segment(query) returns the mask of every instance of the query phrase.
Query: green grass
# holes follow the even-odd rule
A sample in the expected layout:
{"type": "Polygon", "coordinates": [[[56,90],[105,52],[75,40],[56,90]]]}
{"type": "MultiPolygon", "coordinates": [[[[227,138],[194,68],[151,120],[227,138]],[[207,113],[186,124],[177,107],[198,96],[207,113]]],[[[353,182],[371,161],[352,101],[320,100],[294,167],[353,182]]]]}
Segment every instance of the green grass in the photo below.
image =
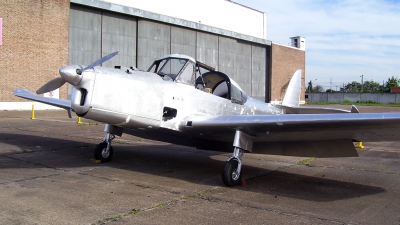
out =
{"type": "Polygon", "coordinates": [[[346,100],[343,102],[307,102],[307,105],[347,105],[366,106],[374,106],[393,107],[400,107],[400,103],[389,103],[389,104],[373,102],[372,101],[362,102],[356,101],[358,102],[352,102],[348,100],[347,102],[346,100]]]}
{"type": "Polygon", "coordinates": [[[180,199],[185,200],[186,200],[190,198],[195,198],[200,197],[205,194],[209,193],[213,190],[206,190],[204,191],[199,192],[189,195],[185,196],[180,199]]]}
{"type": "Polygon", "coordinates": [[[297,162],[298,165],[304,165],[309,166],[311,162],[315,160],[315,158],[308,158],[297,162]]]}
{"type": "MultiPolygon", "coordinates": [[[[190,198],[198,198],[205,194],[212,192],[212,188],[211,190],[207,190],[198,192],[185,196],[183,196],[180,200],[176,199],[171,201],[162,202],[148,207],[136,209],[137,208],[132,209],[131,211],[121,215],[121,214],[106,218],[98,221],[97,224],[106,224],[113,221],[117,221],[124,217],[131,215],[135,215],[143,212],[152,210],[164,207],[173,204],[175,204],[180,201],[184,201],[190,198]]],[[[137,185],[137,186],[145,188],[150,188],[149,186],[143,185],[137,185]]]]}

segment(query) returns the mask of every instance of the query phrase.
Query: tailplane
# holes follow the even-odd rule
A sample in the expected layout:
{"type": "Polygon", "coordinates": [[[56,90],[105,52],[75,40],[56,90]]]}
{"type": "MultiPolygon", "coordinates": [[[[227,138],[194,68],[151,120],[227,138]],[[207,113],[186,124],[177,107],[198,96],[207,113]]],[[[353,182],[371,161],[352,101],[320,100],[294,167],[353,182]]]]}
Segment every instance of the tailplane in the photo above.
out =
{"type": "Polygon", "coordinates": [[[302,71],[303,70],[299,69],[293,75],[290,81],[288,86],[284,97],[282,103],[282,105],[292,107],[298,107],[300,103],[301,87],[301,75],[302,71]]]}
{"type": "Polygon", "coordinates": [[[353,105],[351,110],[347,110],[332,108],[310,107],[300,107],[301,83],[301,75],[302,69],[298,69],[293,75],[288,85],[285,95],[281,104],[275,106],[282,109],[284,114],[321,114],[344,113],[359,113],[358,109],[353,105]]]}

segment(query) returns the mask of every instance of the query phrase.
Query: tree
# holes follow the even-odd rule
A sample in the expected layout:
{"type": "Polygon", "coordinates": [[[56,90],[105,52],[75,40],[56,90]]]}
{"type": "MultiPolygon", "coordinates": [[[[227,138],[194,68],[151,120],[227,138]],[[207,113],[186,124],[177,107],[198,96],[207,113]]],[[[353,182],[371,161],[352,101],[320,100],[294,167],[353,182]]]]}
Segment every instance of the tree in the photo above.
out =
{"type": "Polygon", "coordinates": [[[313,92],[323,92],[324,90],[324,89],[321,85],[317,85],[313,88],[313,92]]]}
{"type": "Polygon", "coordinates": [[[366,93],[371,93],[382,92],[382,84],[381,86],[378,82],[374,82],[373,80],[371,81],[365,81],[363,85],[363,92],[366,93]]]}
{"type": "Polygon", "coordinates": [[[354,81],[350,83],[349,83],[346,85],[345,85],[343,89],[344,89],[344,92],[360,92],[361,90],[361,84],[359,82],[355,81],[354,81]]]}
{"type": "Polygon", "coordinates": [[[396,77],[392,76],[391,78],[388,78],[388,80],[385,85],[384,90],[384,92],[390,92],[391,88],[394,87],[398,87],[400,82],[400,80],[396,77]]]}
{"type": "Polygon", "coordinates": [[[314,91],[313,90],[313,85],[311,79],[308,83],[307,91],[310,92],[314,91]]]}
{"type": "MultiPolygon", "coordinates": [[[[392,87],[399,87],[400,85],[400,79],[396,77],[392,76],[391,78],[388,78],[387,82],[383,85],[379,84],[379,83],[372,80],[370,81],[366,81],[362,84],[356,81],[350,82],[345,85],[344,83],[342,88],[341,86],[340,88],[340,92],[361,92],[362,89],[364,93],[375,93],[390,92],[392,87]]],[[[311,79],[308,83],[307,91],[312,92],[324,92],[324,88],[320,85],[313,86],[311,79]]],[[[327,89],[326,92],[338,92],[336,91],[331,89],[327,89]]]]}

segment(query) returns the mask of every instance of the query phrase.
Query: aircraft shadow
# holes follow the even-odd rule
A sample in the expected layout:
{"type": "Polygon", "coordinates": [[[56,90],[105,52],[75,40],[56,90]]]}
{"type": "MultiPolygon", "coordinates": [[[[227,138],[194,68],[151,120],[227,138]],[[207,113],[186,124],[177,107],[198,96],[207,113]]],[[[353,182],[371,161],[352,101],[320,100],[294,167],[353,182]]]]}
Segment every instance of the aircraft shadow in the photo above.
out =
{"type": "MultiPolygon", "coordinates": [[[[197,184],[218,186],[223,185],[220,175],[224,162],[228,157],[218,156],[222,159],[213,159],[213,156],[227,153],[198,150],[192,148],[166,144],[148,143],[143,144],[139,143],[132,145],[115,143],[114,148],[114,156],[111,162],[95,165],[101,167],[109,167],[158,176],[181,180],[197,184]]],[[[245,164],[247,159],[244,159],[243,173],[248,182],[246,186],[236,186],[235,189],[286,197],[321,202],[360,197],[385,192],[383,188],[349,182],[345,182],[332,179],[297,174],[276,170],[270,170],[245,164]]],[[[0,159],[12,161],[0,165],[0,169],[5,168],[22,168],[27,167],[32,168],[32,164],[52,168],[78,168],[94,166],[89,161],[93,156],[93,152],[95,145],[93,140],[83,141],[67,140],[57,138],[20,134],[0,133],[0,159]],[[4,150],[3,146],[8,150],[4,150]]]]}

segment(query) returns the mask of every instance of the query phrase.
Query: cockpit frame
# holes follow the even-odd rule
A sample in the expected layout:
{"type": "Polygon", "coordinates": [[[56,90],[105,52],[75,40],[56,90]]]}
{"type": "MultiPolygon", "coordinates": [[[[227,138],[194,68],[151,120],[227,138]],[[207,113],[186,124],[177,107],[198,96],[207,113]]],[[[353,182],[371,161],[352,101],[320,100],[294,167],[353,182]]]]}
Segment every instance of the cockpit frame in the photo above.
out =
{"type": "Polygon", "coordinates": [[[230,100],[234,103],[243,105],[247,101],[247,96],[237,84],[237,83],[224,73],[217,71],[213,68],[203,63],[199,62],[188,56],[177,54],[173,54],[154,61],[154,62],[147,71],[160,75],[163,79],[192,86],[199,90],[230,100]]]}

